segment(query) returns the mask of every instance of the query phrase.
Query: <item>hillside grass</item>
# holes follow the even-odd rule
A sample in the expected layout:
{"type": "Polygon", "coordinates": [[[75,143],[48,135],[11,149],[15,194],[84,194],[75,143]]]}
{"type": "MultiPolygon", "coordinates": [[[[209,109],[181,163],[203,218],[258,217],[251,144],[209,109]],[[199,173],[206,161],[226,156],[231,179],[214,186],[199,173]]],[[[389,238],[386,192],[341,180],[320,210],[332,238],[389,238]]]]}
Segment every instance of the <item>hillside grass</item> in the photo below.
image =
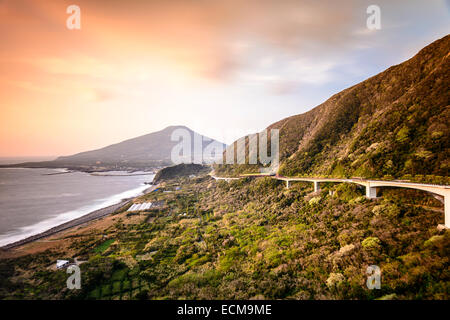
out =
{"type": "Polygon", "coordinates": [[[293,183],[291,189],[285,189],[284,184],[269,178],[245,179],[229,182],[215,181],[206,175],[192,179],[175,179],[165,182],[166,187],[181,185],[181,189],[171,193],[159,191],[142,196],[142,201],[165,200],[166,208],[153,213],[151,222],[145,217],[135,224],[122,220],[103,232],[116,242],[106,247],[104,242],[90,248],[90,239],[73,243],[89,262],[81,265],[83,286],[79,292],[65,290],[65,270],[51,271],[45,268],[56,253],[48,252],[0,261],[1,285],[0,296],[4,298],[101,299],[370,299],[449,299],[449,259],[450,231],[437,231],[436,225],[443,222],[442,204],[424,192],[384,188],[381,199],[373,200],[365,199],[363,190],[354,185],[326,183],[319,193],[312,193],[312,186],[307,183],[293,183]],[[370,290],[366,288],[367,266],[377,264],[382,270],[381,290],[370,290]],[[100,253],[98,247],[105,247],[100,253]]]}

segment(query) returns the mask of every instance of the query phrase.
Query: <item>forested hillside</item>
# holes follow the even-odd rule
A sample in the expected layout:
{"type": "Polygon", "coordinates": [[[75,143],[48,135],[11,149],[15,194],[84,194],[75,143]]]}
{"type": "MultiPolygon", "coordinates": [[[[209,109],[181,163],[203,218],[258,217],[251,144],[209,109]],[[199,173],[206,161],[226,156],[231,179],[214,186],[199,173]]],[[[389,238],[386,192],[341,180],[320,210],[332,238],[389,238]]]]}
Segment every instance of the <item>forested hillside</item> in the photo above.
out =
{"type": "Polygon", "coordinates": [[[244,179],[230,182],[216,181],[204,174],[196,178],[179,178],[163,181],[159,190],[140,197],[134,202],[157,201],[163,203],[162,207],[139,212],[122,211],[86,226],[57,235],[44,241],[30,244],[16,251],[4,253],[0,260],[0,298],[45,299],[311,299],[448,299],[450,290],[449,257],[450,232],[446,230],[439,231],[435,226],[443,221],[442,203],[422,191],[393,189],[382,190],[382,198],[371,200],[364,198],[364,191],[351,184],[323,184],[321,193],[313,193],[311,184],[297,183],[287,190],[283,183],[270,178],[244,179]],[[66,290],[66,271],[54,269],[56,259],[81,260],[82,290],[66,290]],[[381,270],[381,290],[369,290],[366,285],[368,265],[378,265],[381,270]]]}

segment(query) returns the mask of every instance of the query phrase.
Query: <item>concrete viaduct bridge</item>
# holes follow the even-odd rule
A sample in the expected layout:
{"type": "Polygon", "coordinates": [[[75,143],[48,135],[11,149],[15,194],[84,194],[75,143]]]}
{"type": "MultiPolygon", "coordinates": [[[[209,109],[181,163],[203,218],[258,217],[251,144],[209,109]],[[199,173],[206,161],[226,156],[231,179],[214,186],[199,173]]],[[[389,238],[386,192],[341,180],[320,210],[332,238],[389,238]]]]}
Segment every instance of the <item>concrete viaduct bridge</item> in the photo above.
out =
{"type": "MultiPolygon", "coordinates": [[[[307,178],[287,177],[275,175],[270,175],[271,178],[286,182],[286,187],[289,188],[292,182],[298,181],[305,182],[312,182],[314,185],[314,192],[320,191],[320,183],[330,182],[339,183],[354,183],[365,187],[366,193],[366,198],[373,199],[377,197],[377,188],[386,187],[396,187],[413,189],[425,191],[437,195],[444,197],[444,204],[445,220],[444,225],[446,228],[450,228],[450,186],[446,185],[442,185],[424,184],[411,182],[389,181],[376,180],[354,179],[323,178],[307,178]]],[[[223,180],[227,181],[246,178],[247,177],[268,177],[268,175],[245,175],[238,178],[225,178],[212,176],[217,180],[223,180]]]]}

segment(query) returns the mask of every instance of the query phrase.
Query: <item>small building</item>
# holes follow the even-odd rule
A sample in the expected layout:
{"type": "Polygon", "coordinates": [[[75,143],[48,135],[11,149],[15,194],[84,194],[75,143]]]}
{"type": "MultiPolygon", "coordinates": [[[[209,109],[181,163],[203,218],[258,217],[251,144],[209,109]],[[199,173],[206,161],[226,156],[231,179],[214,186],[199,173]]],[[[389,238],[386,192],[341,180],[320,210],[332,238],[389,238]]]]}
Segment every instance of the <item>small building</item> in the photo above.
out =
{"type": "Polygon", "coordinates": [[[152,206],[152,202],[147,202],[143,203],[136,203],[131,206],[127,211],[129,212],[136,211],[142,211],[150,209],[152,206]]]}
{"type": "Polygon", "coordinates": [[[66,267],[71,263],[67,260],[57,260],[56,265],[57,269],[61,269],[66,267]]]}

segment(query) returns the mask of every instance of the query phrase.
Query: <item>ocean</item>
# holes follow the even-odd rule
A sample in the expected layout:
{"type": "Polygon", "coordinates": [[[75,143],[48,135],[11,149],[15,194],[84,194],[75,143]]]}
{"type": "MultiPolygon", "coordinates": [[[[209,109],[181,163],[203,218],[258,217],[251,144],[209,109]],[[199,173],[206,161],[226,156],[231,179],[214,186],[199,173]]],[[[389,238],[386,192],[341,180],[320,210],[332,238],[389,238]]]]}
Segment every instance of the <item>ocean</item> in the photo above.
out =
{"type": "Polygon", "coordinates": [[[150,186],[143,183],[153,181],[154,174],[126,175],[122,172],[109,172],[108,174],[96,175],[80,172],[68,172],[64,169],[38,169],[16,168],[0,168],[0,247],[47,230],[53,227],[84,215],[93,211],[119,202],[123,199],[141,194],[141,193],[150,186]]]}

